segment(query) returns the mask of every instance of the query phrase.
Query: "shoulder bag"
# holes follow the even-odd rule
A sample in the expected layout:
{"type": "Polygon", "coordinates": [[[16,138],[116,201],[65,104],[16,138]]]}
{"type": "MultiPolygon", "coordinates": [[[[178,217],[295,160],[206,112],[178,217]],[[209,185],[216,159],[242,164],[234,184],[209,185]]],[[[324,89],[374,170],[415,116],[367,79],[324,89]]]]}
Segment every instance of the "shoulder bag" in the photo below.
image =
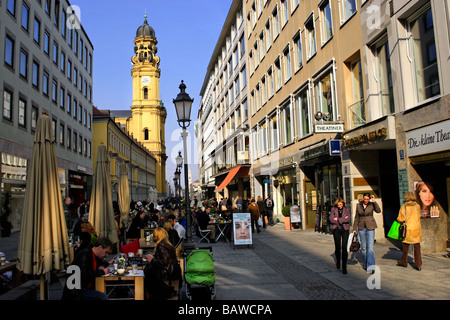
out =
{"type": "Polygon", "coordinates": [[[406,205],[405,207],[405,222],[400,226],[399,231],[399,237],[402,239],[406,238],[407,227],[406,222],[406,205]]]}

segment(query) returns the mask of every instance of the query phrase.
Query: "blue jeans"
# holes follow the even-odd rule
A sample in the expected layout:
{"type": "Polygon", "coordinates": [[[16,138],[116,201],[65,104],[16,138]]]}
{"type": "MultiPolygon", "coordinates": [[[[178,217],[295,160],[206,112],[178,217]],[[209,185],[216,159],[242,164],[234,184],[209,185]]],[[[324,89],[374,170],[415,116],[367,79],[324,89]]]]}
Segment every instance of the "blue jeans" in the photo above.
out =
{"type": "Polygon", "coordinates": [[[361,250],[363,257],[363,267],[365,270],[369,267],[373,265],[375,265],[374,242],[375,234],[375,230],[369,230],[365,228],[361,230],[358,230],[358,236],[361,243],[361,250]]]}
{"type": "Polygon", "coordinates": [[[97,291],[93,289],[85,289],[84,292],[82,299],[83,300],[108,300],[108,298],[107,294],[97,291]]]}

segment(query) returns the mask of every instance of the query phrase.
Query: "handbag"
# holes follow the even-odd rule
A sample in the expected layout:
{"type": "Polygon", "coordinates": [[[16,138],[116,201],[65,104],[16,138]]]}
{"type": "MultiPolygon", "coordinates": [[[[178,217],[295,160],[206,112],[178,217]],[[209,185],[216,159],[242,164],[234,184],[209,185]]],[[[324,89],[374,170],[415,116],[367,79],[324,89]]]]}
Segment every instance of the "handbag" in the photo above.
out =
{"type": "Polygon", "coordinates": [[[360,247],[360,244],[357,238],[357,236],[353,236],[351,245],[350,246],[350,252],[355,252],[359,251],[360,247]]]}

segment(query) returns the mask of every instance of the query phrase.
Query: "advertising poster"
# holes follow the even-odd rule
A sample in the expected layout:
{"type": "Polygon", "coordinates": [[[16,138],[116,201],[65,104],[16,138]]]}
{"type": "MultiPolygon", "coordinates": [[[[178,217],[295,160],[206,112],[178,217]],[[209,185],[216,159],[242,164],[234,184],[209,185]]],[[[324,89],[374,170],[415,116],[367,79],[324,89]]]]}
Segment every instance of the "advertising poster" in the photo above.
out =
{"type": "Polygon", "coordinates": [[[251,217],[249,213],[233,213],[233,227],[234,241],[234,245],[252,245],[251,217]]]}

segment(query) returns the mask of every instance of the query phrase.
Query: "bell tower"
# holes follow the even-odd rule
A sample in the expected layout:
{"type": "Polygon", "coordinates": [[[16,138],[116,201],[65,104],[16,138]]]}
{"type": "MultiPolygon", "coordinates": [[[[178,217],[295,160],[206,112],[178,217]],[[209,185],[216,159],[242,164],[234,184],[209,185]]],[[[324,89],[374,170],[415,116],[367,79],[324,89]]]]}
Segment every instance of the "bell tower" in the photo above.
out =
{"type": "Polygon", "coordinates": [[[147,23],[147,13],[143,25],[137,29],[134,44],[134,55],[131,59],[133,67],[131,72],[133,87],[133,97],[131,109],[132,115],[128,127],[128,131],[132,134],[134,138],[140,142],[156,156],[156,186],[158,191],[158,195],[162,195],[166,193],[166,180],[165,169],[166,165],[165,124],[167,114],[163,104],[159,97],[159,82],[161,71],[159,68],[160,59],[157,55],[157,41],[154,29],[147,23]]]}

